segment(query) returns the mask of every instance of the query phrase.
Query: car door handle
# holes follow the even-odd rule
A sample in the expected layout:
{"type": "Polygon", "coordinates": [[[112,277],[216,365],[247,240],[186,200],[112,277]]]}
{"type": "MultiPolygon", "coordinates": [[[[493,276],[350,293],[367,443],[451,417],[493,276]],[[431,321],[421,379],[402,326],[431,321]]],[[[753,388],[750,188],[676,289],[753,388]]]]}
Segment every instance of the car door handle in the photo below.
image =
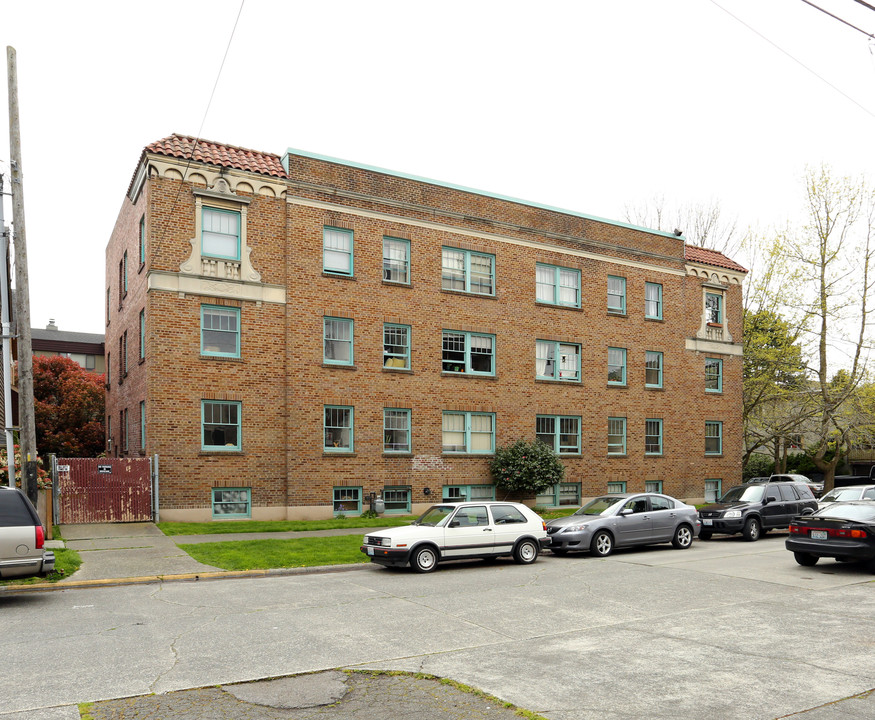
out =
{"type": "Polygon", "coordinates": [[[489,527],[483,529],[484,532],[492,532],[493,530],[493,528],[489,527]]]}

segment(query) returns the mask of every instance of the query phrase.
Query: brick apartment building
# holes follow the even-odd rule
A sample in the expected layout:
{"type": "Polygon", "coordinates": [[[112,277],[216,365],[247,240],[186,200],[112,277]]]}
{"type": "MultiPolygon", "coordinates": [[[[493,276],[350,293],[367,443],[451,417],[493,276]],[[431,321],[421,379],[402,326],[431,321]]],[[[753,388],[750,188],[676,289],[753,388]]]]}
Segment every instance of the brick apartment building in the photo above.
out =
{"type": "Polygon", "coordinates": [[[566,481],[531,501],[543,506],[567,505],[608,490],[658,490],[687,499],[710,497],[741,478],[742,267],[720,253],[686,245],[682,237],[294,150],[281,156],[173,135],[144,148],[106,252],[106,347],[108,444],[113,455],[160,455],[162,520],[227,518],[294,519],[363,511],[372,492],[383,496],[388,512],[413,512],[436,499],[494,498],[487,462],[495,447],[524,437],[552,444],[566,466],[566,481]]]}

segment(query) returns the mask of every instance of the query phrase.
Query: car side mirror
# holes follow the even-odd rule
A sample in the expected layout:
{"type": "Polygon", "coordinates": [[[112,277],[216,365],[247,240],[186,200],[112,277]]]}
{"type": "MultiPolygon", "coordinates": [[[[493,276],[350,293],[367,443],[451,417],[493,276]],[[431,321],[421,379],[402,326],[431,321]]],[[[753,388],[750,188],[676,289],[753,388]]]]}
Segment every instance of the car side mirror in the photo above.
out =
{"type": "Polygon", "coordinates": [[[769,503],[774,499],[772,497],[766,496],[763,500],[763,504],[765,505],[769,503]]]}
{"type": "Polygon", "coordinates": [[[448,527],[459,527],[461,523],[457,520],[452,520],[448,525],[448,527]]]}
{"type": "Polygon", "coordinates": [[[619,514],[621,516],[627,516],[633,514],[633,510],[630,508],[622,508],[619,514]]]}

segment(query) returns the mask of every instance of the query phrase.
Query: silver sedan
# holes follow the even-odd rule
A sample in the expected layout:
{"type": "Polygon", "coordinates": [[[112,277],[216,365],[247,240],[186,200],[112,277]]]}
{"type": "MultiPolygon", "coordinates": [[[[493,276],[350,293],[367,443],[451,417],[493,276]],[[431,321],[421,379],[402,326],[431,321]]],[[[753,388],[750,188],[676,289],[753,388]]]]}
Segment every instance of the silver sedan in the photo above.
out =
{"type": "Polygon", "coordinates": [[[614,548],[670,542],[677,549],[689,548],[694,538],[698,536],[701,526],[696,509],[692,506],[666,495],[651,493],[617,493],[597,497],[569,516],[552,520],[546,524],[550,542],[549,548],[554,554],[562,555],[570,551],[587,551],[594,555],[604,557],[611,554],[614,548]]]}

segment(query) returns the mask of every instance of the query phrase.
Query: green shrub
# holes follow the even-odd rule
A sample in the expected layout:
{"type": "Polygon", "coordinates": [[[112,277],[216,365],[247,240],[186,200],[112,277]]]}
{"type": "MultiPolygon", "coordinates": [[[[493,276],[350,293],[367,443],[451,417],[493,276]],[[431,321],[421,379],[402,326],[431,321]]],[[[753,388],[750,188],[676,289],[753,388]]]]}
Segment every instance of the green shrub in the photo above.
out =
{"type": "Polygon", "coordinates": [[[524,440],[519,440],[514,443],[497,448],[494,456],[490,463],[490,468],[496,487],[508,494],[514,494],[524,497],[530,497],[559,482],[564,478],[564,467],[552,448],[540,441],[529,442],[524,440]]]}
{"type": "Polygon", "coordinates": [[[766,477],[773,474],[774,462],[772,458],[764,454],[753,453],[746,464],[743,469],[742,476],[743,481],[747,481],[754,477],[766,477]]]}

